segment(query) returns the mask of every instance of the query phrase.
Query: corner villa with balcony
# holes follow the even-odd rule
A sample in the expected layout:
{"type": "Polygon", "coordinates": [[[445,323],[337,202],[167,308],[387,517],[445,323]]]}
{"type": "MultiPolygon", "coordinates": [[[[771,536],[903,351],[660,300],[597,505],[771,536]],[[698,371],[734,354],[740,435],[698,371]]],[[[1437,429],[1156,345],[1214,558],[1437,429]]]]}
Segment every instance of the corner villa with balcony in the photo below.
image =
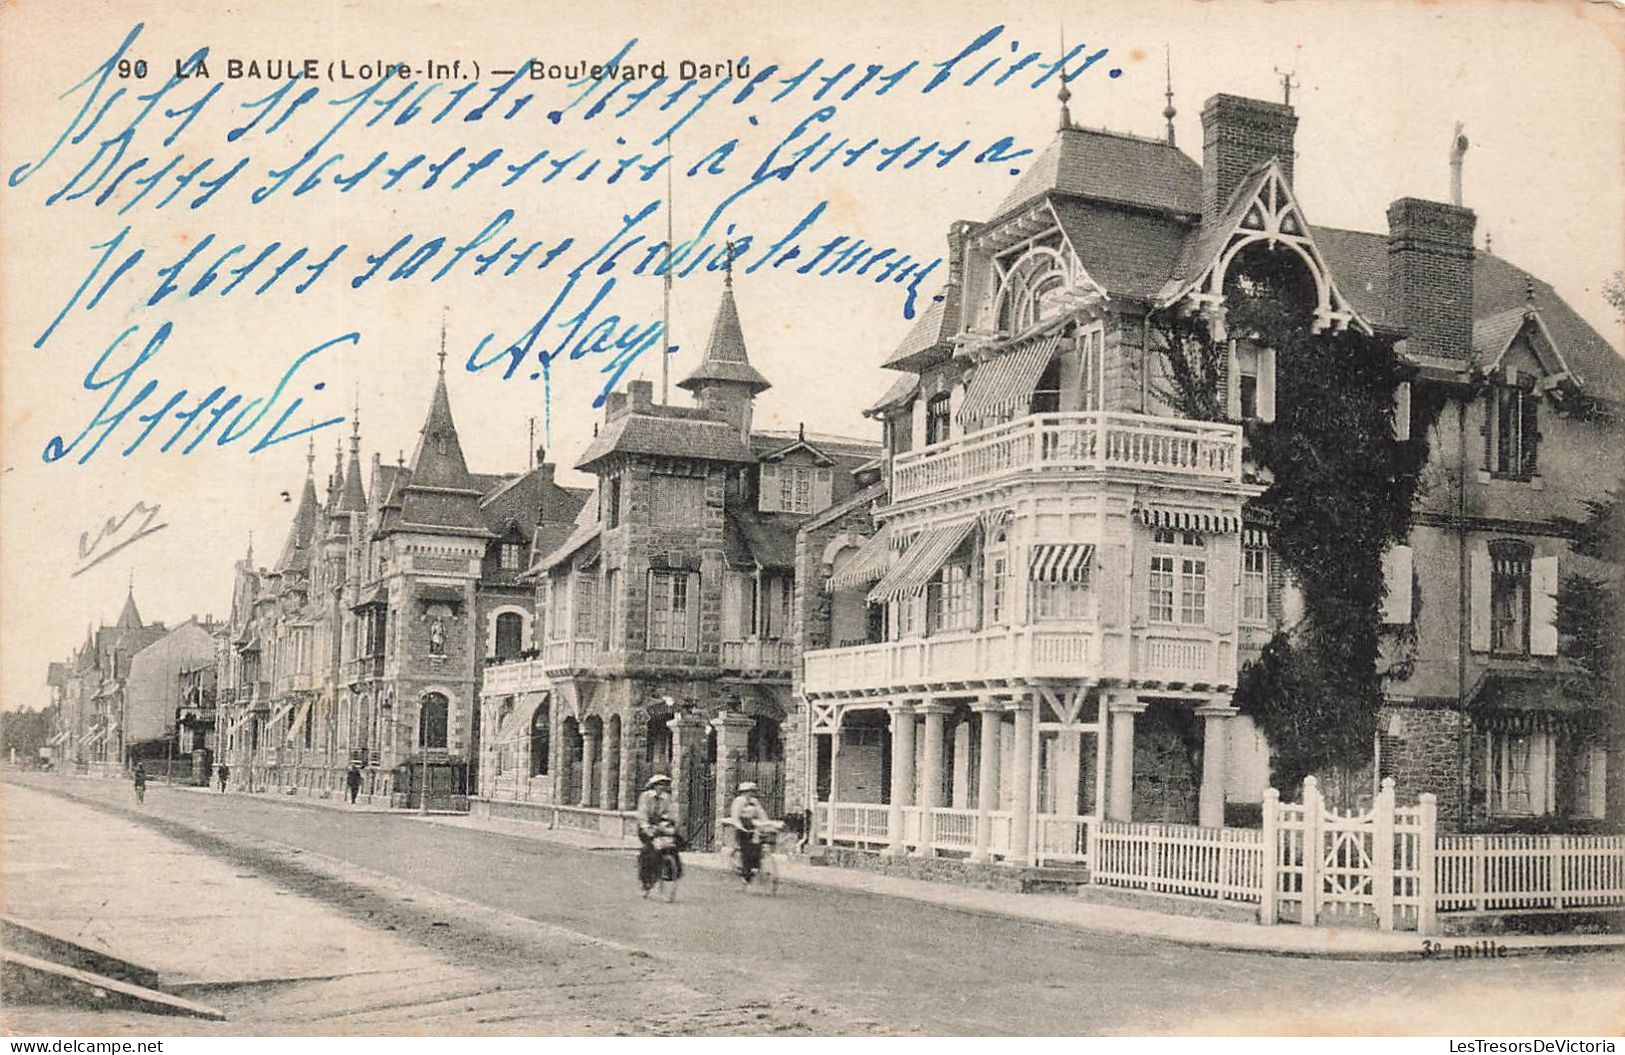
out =
{"type": "MultiPolygon", "coordinates": [[[[828,587],[803,603],[806,779],[820,843],[896,855],[938,855],[1015,864],[1089,864],[1090,829],[1106,822],[1149,822],[1221,829],[1229,804],[1261,808],[1269,781],[1269,745],[1232,703],[1239,667],[1301,611],[1292,581],[1270,552],[1269,527],[1247,505],[1270,481],[1248,461],[1242,423],[1275,420],[1276,352],[1245,333],[1226,333],[1226,302],[1260,262],[1290,260],[1297,317],[1316,332],[1346,327],[1403,338],[1399,351],[1418,379],[1454,393],[1473,372],[1474,318],[1506,309],[1499,301],[1474,302],[1470,211],[1407,198],[1390,208],[1388,237],[1311,227],[1292,188],[1296,114],[1285,105],[1219,94],[1204,105],[1202,163],[1176,148],[1172,125],[1157,139],[1075,127],[1066,113],[1064,92],[1061,127],[988,222],[951,225],[948,284],[884,364],[902,375],[869,413],[884,424],[884,485],[814,519],[803,529],[799,581],[828,587]],[[1157,320],[1174,315],[1203,322],[1222,350],[1217,421],[1180,417],[1157,320]]],[[[1621,373],[1619,357],[1562,306],[1571,354],[1585,354],[1597,401],[1621,373]]],[[[1400,772],[1400,796],[1439,792],[1442,818],[1461,813],[1428,778],[1400,772]]],[[[1409,547],[1387,562],[1392,596],[1410,597],[1409,547]]],[[[1408,442],[1410,385],[1396,391],[1395,442],[1408,442]]],[[[1456,641],[1423,640],[1453,661],[1456,641]]],[[[1388,767],[1408,757],[1400,741],[1389,746],[1388,767]]],[[[1450,706],[1474,706],[1465,685],[1450,706]]],[[[1470,798],[1466,773],[1449,790],[1470,798]]]]}

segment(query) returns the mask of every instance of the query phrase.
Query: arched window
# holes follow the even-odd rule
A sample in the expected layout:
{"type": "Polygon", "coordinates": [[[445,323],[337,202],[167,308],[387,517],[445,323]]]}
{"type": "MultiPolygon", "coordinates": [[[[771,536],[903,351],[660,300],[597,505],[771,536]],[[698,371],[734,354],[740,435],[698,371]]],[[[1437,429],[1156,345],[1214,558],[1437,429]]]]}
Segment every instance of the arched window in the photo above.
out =
{"type": "Polygon", "coordinates": [[[551,742],[550,731],[550,703],[545,700],[536,707],[532,717],[529,735],[530,757],[530,776],[546,776],[549,772],[549,759],[551,742]]]}
{"type": "Polygon", "coordinates": [[[439,693],[429,693],[424,696],[420,705],[420,717],[418,733],[418,745],[426,749],[445,749],[448,745],[448,725],[449,703],[446,697],[439,693]]]}
{"type": "Polygon", "coordinates": [[[1001,290],[998,312],[998,329],[1009,334],[1020,334],[1054,312],[1055,298],[1066,286],[1066,278],[1060,257],[1052,250],[1040,248],[1031,251],[1014,266],[1006,277],[1001,290]]]}
{"type": "Polygon", "coordinates": [[[519,613],[505,612],[497,615],[495,622],[495,656],[499,659],[510,659],[518,656],[523,646],[523,618],[519,613]]]}

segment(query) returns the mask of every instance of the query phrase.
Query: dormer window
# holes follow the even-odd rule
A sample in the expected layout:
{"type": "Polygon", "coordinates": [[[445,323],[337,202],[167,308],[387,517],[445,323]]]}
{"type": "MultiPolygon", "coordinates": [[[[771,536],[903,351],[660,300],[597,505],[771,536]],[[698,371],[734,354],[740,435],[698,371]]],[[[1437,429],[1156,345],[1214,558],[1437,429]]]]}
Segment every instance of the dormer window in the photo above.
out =
{"type": "Polygon", "coordinates": [[[500,567],[505,570],[515,571],[522,570],[523,564],[523,545],[515,543],[503,543],[499,548],[499,557],[500,567]]]}

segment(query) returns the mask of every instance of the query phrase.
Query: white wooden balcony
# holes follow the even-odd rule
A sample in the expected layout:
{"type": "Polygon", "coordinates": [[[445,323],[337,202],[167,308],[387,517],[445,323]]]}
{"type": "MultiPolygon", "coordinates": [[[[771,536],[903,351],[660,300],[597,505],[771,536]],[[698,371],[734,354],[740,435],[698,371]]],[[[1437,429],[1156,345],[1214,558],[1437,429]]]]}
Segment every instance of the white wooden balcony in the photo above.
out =
{"type": "Polygon", "coordinates": [[[955,631],[897,641],[809,652],[805,656],[804,691],[818,694],[881,691],[941,682],[1049,677],[1080,677],[1090,672],[1090,664],[1096,661],[1095,629],[1090,625],[1072,623],[1049,626],[997,627],[974,631],[955,631]]]}
{"type": "MultiPolygon", "coordinates": [[[[902,824],[901,846],[914,853],[968,854],[976,849],[981,825],[988,822],[987,850],[991,855],[1002,858],[1010,855],[1015,817],[1009,811],[995,811],[985,816],[975,809],[907,806],[900,809],[902,824]]],[[[819,840],[831,845],[845,845],[880,851],[892,844],[891,807],[882,803],[818,803],[817,832],[819,840]]],[[[1089,858],[1089,830],[1096,818],[1039,814],[1031,819],[1037,838],[1033,851],[1038,862],[1086,866],[1089,858]]]]}
{"type": "Polygon", "coordinates": [[[1152,626],[1134,633],[1133,673],[1135,677],[1172,684],[1207,685],[1234,685],[1236,677],[1236,652],[1233,639],[1218,639],[1213,631],[1205,628],[1167,627],[1152,626]]]}
{"type": "Polygon", "coordinates": [[[723,670],[735,670],[748,673],[787,672],[792,668],[795,656],[794,644],[790,641],[750,639],[741,641],[722,641],[720,661],[723,670]]]}
{"type": "Polygon", "coordinates": [[[508,695],[548,689],[552,684],[541,659],[522,659],[493,664],[484,668],[481,695],[508,695]]]}
{"type": "Polygon", "coordinates": [[[1242,481],[1242,433],[1241,426],[1130,414],[1092,412],[1082,413],[1036,414],[896,456],[892,469],[892,501],[896,503],[990,483],[1026,473],[1061,469],[1090,470],[1120,469],[1163,474],[1183,479],[1238,483],[1242,481]]]}
{"type": "Polygon", "coordinates": [[[546,670],[552,671],[585,669],[593,667],[597,660],[598,644],[596,639],[585,639],[577,638],[547,642],[543,650],[543,664],[546,670]]]}

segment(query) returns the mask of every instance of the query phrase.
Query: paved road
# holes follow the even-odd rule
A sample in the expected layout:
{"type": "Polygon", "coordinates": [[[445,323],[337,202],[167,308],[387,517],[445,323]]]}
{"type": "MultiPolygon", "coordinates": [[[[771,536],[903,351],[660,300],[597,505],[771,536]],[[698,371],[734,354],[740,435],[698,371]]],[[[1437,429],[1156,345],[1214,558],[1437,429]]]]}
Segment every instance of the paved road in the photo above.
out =
{"type": "MultiPolygon", "coordinates": [[[[1067,1034],[1171,1032],[1411,1032],[1464,1034],[1616,1031],[1625,1026],[1625,960],[1611,955],[1471,962],[1364,963],[1319,961],[1214,951],[974,916],[898,899],[788,884],[778,898],[744,896],[721,874],[693,868],[675,905],[639,899],[628,856],[452,827],[397,814],[351,813],[255,797],[177,792],[160,786],[150,790],[143,821],[216,854],[276,853],[282,863],[273,876],[296,892],[347,908],[355,894],[309,866],[316,853],[462,903],[533,921],[651,957],[654,971],[724,1000],[806,1010],[795,1031],[950,1034],[1067,1034]]],[[[523,947],[480,940],[477,922],[416,919],[407,905],[387,926],[441,954],[494,972],[523,955],[523,947]]],[[[53,785],[76,797],[133,812],[127,789],[111,782],[58,777],[53,785]]],[[[562,984],[581,981],[570,954],[551,968],[562,984]]]]}

